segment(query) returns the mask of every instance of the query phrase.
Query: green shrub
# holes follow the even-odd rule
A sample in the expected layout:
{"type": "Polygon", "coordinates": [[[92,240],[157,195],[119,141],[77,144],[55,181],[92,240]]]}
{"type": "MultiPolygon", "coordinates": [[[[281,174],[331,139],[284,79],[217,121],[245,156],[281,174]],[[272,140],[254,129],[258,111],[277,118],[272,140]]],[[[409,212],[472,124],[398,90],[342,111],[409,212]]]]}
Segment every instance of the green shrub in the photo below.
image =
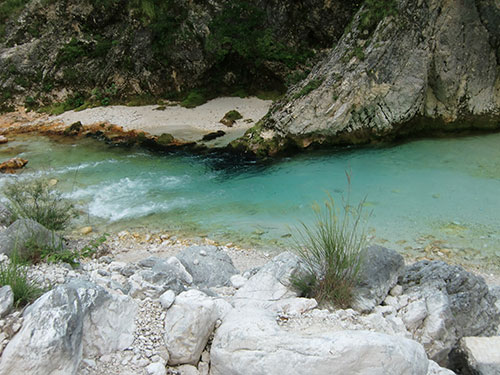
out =
{"type": "Polygon", "coordinates": [[[81,57],[85,56],[87,53],[85,46],[75,38],[73,38],[59,50],[58,55],[56,59],[56,65],[73,64],[78,61],[81,57]]]}
{"type": "Polygon", "coordinates": [[[4,190],[4,194],[8,201],[7,205],[13,214],[15,219],[20,218],[26,218],[33,219],[47,228],[53,230],[60,230],[65,229],[70,222],[72,218],[76,216],[76,212],[73,205],[62,197],[61,193],[53,189],[47,181],[41,179],[21,184],[14,182],[6,184],[4,190]]]}
{"type": "Polygon", "coordinates": [[[352,298],[352,291],[357,281],[357,277],[361,264],[366,241],[366,237],[362,222],[362,215],[363,201],[356,207],[350,206],[348,200],[344,203],[343,210],[338,209],[332,196],[328,195],[323,208],[316,203],[313,207],[315,214],[315,221],[313,225],[308,225],[302,222],[297,228],[293,236],[294,244],[293,248],[295,252],[304,262],[306,266],[306,272],[299,277],[295,277],[290,280],[304,295],[344,307],[349,306],[352,298]]]}
{"type": "Polygon", "coordinates": [[[246,1],[232,1],[227,3],[209,25],[210,34],[206,42],[207,51],[214,54],[220,63],[226,56],[237,57],[253,65],[259,65],[266,60],[281,62],[292,68],[306,61],[308,57],[312,56],[312,52],[289,47],[280,42],[275,38],[272,30],[266,26],[266,15],[264,10],[246,1]]]}
{"type": "Polygon", "coordinates": [[[10,285],[12,289],[14,297],[14,303],[16,307],[23,306],[30,303],[40,296],[44,291],[35,283],[28,278],[27,271],[27,267],[18,263],[14,257],[12,257],[10,263],[4,263],[0,264],[0,287],[10,285]]]}
{"type": "MultiPolygon", "coordinates": [[[[82,259],[92,257],[97,251],[99,246],[107,240],[108,233],[106,233],[101,236],[91,241],[80,250],[73,250],[64,248],[62,242],[52,241],[54,245],[41,245],[34,236],[23,244],[24,249],[21,255],[18,251],[14,251],[14,256],[10,255],[17,263],[24,264],[37,264],[41,262],[54,263],[66,263],[75,268],[79,266],[82,259]]],[[[52,236],[56,235],[54,231],[52,236]]]]}
{"type": "Polygon", "coordinates": [[[180,104],[182,107],[189,108],[194,108],[201,105],[206,103],[207,99],[204,94],[199,91],[195,90],[190,92],[187,96],[180,104]]]}
{"type": "Polygon", "coordinates": [[[158,144],[166,146],[171,144],[174,140],[174,138],[171,134],[165,133],[163,133],[158,137],[157,142],[158,144]]]}
{"type": "Polygon", "coordinates": [[[310,81],[298,92],[293,96],[293,99],[297,99],[306,95],[307,95],[318,88],[323,83],[324,79],[325,78],[321,78],[319,79],[314,79],[310,81]]]}
{"type": "Polygon", "coordinates": [[[0,3],[0,39],[5,35],[6,24],[8,20],[14,17],[18,16],[24,7],[30,0],[2,0],[0,3]]]}
{"type": "Polygon", "coordinates": [[[397,14],[397,4],[395,0],[365,0],[363,5],[363,9],[360,20],[361,36],[366,36],[366,39],[377,26],[385,17],[389,16],[393,16],[397,14]]]}
{"type": "Polygon", "coordinates": [[[238,120],[243,118],[243,116],[236,110],[231,110],[225,114],[224,118],[230,121],[234,122],[238,120]]]}

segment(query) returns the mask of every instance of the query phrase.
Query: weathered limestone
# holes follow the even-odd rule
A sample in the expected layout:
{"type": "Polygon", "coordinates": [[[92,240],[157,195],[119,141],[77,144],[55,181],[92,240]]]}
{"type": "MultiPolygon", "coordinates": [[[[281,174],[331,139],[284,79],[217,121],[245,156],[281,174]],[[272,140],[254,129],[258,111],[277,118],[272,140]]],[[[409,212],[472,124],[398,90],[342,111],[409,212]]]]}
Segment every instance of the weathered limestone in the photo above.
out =
{"type": "Polygon", "coordinates": [[[402,256],[393,250],[388,249],[380,246],[375,245],[367,248],[364,255],[363,260],[359,274],[359,280],[353,292],[355,299],[353,305],[354,309],[364,312],[368,312],[381,303],[395,284],[404,268],[404,260],[402,256]]]}
{"type": "Polygon", "coordinates": [[[0,360],[0,374],[36,374],[65,375],[76,374],[83,353],[88,354],[104,354],[123,349],[131,344],[133,340],[134,324],[136,305],[129,297],[113,295],[92,283],[76,280],[69,284],[60,286],[46,293],[25,310],[23,326],[6,347],[0,360]]]}
{"type": "Polygon", "coordinates": [[[364,331],[342,331],[330,333],[326,332],[312,336],[283,330],[279,327],[273,314],[262,309],[247,307],[241,310],[237,309],[229,314],[216,332],[211,351],[212,375],[246,374],[300,374],[304,373],[319,374],[330,374],[333,368],[339,374],[398,374],[427,375],[428,361],[422,346],[416,342],[402,338],[364,331]]]}
{"type": "Polygon", "coordinates": [[[289,252],[285,252],[272,259],[272,261],[266,264],[237,291],[234,296],[234,301],[236,305],[258,304],[262,306],[271,306],[274,302],[284,299],[297,297],[297,292],[291,289],[290,277],[297,274],[303,270],[303,265],[297,256],[289,252]]]}
{"type": "Polygon", "coordinates": [[[196,290],[189,290],[178,295],[175,300],[174,304],[168,309],[165,320],[165,343],[170,355],[169,364],[173,365],[182,364],[197,364],[210,335],[213,331],[217,320],[219,316],[218,310],[213,299],[201,292],[196,290]]]}
{"type": "MultiPolygon", "coordinates": [[[[304,148],[318,143],[335,144],[354,144],[389,138],[396,135],[422,131],[485,128],[498,128],[498,117],[500,113],[500,72],[498,55],[499,31],[500,10],[494,1],[454,1],[436,0],[426,1],[398,0],[393,7],[391,15],[376,21],[373,25],[366,26],[366,20],[375,20],[374,10],[365,4],[353,19],[351,25],[325,59],[316,65],[307,79],[290,89],[286,97],[274,105],[262,127],[256,129],[256,135],[248,134],[240,140],[254,151],[277,152],[288,144],[304,148]]],[[[387,13],[391,12],[391,4],[386,4],[387,13]]]]}
{"type": "Polygon", "coordinates": [[[9,285],[5,285],[7,286],[0,287],[0,318],[2,318],[9,313],[13,306],[14,301],[14,297],[11,286],[9,285]]]}
{"type": "Polygon", "coordinates": [[[230,285],[230,277],[238,273],[234,266],[230,257],[223,251],[214,246],[192,246],[183,250],[176,256],[181,262],[189,273],[193,278],[193,283],[201,287],[213,287],[230,285]]]}

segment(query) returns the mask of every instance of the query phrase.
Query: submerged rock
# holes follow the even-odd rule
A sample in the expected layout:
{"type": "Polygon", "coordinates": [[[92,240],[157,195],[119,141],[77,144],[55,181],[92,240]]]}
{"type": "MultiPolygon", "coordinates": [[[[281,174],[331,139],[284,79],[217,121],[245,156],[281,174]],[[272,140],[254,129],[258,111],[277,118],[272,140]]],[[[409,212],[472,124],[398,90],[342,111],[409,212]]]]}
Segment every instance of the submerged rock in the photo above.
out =
{"type": "Polygon", "coordinates": [[[28,162],[28,160],[20,158],[12,158],[4,162],[0,163],[0,172],[3,173],[14,173],[19,169],[23,168],[28,162]]]}

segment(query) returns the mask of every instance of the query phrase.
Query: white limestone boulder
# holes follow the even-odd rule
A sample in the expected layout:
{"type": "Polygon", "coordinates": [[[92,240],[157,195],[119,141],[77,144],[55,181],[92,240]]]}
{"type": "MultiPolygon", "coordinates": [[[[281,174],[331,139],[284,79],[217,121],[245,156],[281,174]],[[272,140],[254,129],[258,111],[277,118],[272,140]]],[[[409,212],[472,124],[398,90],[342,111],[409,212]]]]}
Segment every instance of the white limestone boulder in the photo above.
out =
{"type": "Polygon", "coordinates": [[[262,309],[247,307],[241,310],[236,309],[231,312],[217,330],[211,348],[211,375],[255,375],[260,374],[273,375],[316,374],[314,375],[331,374],[333,370],[339,374],[378,375],[396,374],[401,375],[427,375],[428,359],[422,346],[417,342],[399,337],[365,331],[350,331],[326,332],[315,335],[302,334],[298,332],[283,330],[276,322],[275,315],[262,309]]]}
{"type": "Polygon", "coordinates": [[[213,299],[198,290],[189,290],[178,295],[174,303],[167,311],[165,319],[165,332],[164,341],[170,355],[169,361],[169,365],[188,364],[196,365],[205,347],[219,317],[219,309],[213,299]]]}
{"type": "Polygon", "coordinates": [[[21,329],[8,344],[2,355],[0,363],[0,375],[28,374],[72,375],[76,373],[81,358],[82,348],[83,311],[81,302],[75,290],[66,286],[61,286],[45,294],[27,308],[24,314],[24,322],[21,329]]]}
{"type": "Polygon", "coordinates": [[[14,297],[12,289],[10,285],[7,285],[0,288],[0,318],[1,318],[8,314],[12,308],[13,306],[14,301],[14,297]]]}

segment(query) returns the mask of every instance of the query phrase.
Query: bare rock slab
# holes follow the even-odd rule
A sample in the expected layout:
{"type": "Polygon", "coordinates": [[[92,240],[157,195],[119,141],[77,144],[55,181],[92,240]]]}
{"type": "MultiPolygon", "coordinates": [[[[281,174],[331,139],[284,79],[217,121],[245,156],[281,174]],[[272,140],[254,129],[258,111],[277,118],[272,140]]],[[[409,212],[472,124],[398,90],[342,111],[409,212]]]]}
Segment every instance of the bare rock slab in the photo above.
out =
{"type": "Polygon", "coordinates": [[[273,314],[261,309],[246,308],[241,310],[234,310],[226,316],[223,323],[217,330],[211,347],[211,375],[250,375],[265,374],[270,375],[293,374],[312,374],[319,375],[336,373],[341,374],[377,375],[397,374],[402,375],[427,375],[428,361],[423,347],[415,341],[383,334],[365,331],[348,331],[328,332],[313,336],[292,331],[286,331],[279,327],[273,314]]]}

